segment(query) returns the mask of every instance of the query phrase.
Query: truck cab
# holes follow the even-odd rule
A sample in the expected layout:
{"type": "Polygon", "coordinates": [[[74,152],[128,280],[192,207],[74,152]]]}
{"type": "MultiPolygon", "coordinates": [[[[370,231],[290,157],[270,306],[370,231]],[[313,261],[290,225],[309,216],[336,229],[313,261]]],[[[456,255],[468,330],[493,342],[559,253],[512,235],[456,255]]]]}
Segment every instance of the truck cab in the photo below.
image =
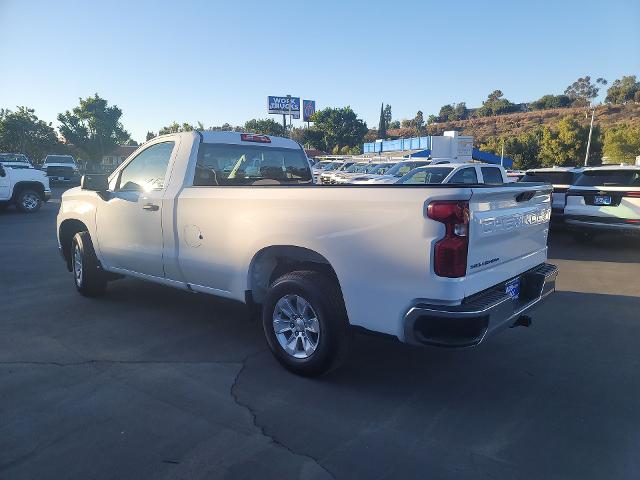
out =
{"type": "Polygon", "coordinates": [[[78,179],[79,172],[79,168],[73,156],[69,155],[47,155],[44,160],[42,166],[43,170],[52,182],[70,182],[78,179]]]}
{"type": "Polygon", "coordinates": [[[51,193],[48,179],[43,172],[34,168],[15,168],[11,166],[0,164],[0,209],[3,209],[10,205],[15,205],[18,210],[25,213],[33,213],[40,209],[43,203],[49,200],[51,193]]]}

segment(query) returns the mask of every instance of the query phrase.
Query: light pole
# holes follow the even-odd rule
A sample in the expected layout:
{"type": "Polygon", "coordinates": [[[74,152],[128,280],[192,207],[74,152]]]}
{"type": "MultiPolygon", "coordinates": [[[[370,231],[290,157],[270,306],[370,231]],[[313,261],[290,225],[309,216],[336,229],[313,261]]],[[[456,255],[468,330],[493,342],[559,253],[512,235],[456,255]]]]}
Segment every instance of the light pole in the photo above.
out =
{"type": "Polygon", "coordinates": [[[593,107],[592,110],[588,140],[585,157],[584,166],[588,166],[589,153],[590,149],[591,140],[593,127],[595,111],[595,107],[593,107]]]}
{"type": "Polygon", "coordinates": [[[289,125],[290,129],[292,125],[291,110],[291,101],[292,97],[291,95],[287,95],[288,102],[289,120],[289,125]]]}

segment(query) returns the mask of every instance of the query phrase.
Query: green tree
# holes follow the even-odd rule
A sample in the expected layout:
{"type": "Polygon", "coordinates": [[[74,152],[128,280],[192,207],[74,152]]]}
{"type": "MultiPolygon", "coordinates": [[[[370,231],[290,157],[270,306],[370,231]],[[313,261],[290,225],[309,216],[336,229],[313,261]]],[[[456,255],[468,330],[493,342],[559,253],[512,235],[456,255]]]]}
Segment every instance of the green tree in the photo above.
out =
{"type": "Polygon", "coordinates": [[[48,153],[53,153],[62,147],[51,124],[39,119],[35,114],[33,109],[20,105],[15,112],[8,110],[0,110],[0,151],[26,154],[32,161],[39,161],[48,153]]]}
{"type": "Polygon", "coordinates": [[[598,85],[606,85],[607,81],[603,77],[597,78],[594,84],[589,76],[579,78],[565,89],[564,94],[572,100],[574,106],[586,106],[590,105],[591,101],[597,97],[599,90],[598,85]]]}
{"type": "Polygon", "coordinates": [[[392,124],[392,113],[391,106],[387,104],[384,108],[384,112],[385,124],[387,128],[390,128],[391,122],[392,124]]]}
{"type": "Polygon", "coordinates": [[[425,123],[423,113],[423,112],[419,110],[414,118],[411,123],[411,126],[417,130],[419,132],[424,129],[425,123]]]}
{"type": "Polygon", "coordinates": [[[145,141],[148,141],[154,138],[155,138],[156,135],[152,132],[150,131],[148,131],[145,138],[145,141]]]}
{"type": "Polygon", "coordinates": [[[440,109],[437,120],[441,122],[449,121],[450,117],[454,114],[454,106],[451,104],[447,104],[443,106],[440,109]]]}
{"type": "MultiPolygon", "coordinates": [[[[547,166],[559,165],[562,166],[577,166],[583,163],[586,151],[586,147],[588,138],[589,126],[581,125],[573,116],[566,116],[560,120],[555,127],[544,126],[540,146],[540,157],[542,165],[547,166]]],[[[602,147],[599,129],[596,125],[593,132],[589,157],[592,164],[600,160],[602,147]]]]}
{"type": "Polygon", "coordinates": [[[183,132],[187,132],[195,130],[194,126],[186,122],[181,125],[174,121],[173,123],[160,129],[158,135],[163,135],[167,134],[183,132]]]}
{"type": "Polygon", "coordinates": [[[85,99],[80,98],[80,104],[71,111],[67,111],[58,115],[58,120],[61,124],[59,128],[60,132],[67,142],[73,144],[77,149],[86,154],[88,163],[97,163],[101,161],[103,156],[109,153],[118,145],[130,139],[128,132],[124,129],[120,120],[123,112],[116,106],[108,106],[108,101],[96,95],[85,99]]]}
{"type": "Polygon", "coordinates": [[[504,141],[504,154],[514,160],[514,168],[519,169],[525,169],[536,168],[541,166],[539,156],[541,139],[543,133],[542,128],[539,127],[529,131],[524,132],[517,136],[490,137],[485,143],[480,146],[480,150],[492,152],[497,155],[501,154],[504,141]]]}
{"type": "Polygon", "coordinates": [[[455,103],[453,114],[449,116],[451,117],[448,119],[453,120],[463,120],[467,118],[468,118],[468,110],[465,102],[461,102],[456,104],[455,103]]]}
{"type": "Polygon", "coordinates": [[[399,129],[401,126],[400,121],[398,120],[394,120],[389,123],[389,129],[399,129]]]}
{"type": "Polygon", "coordinates": [[[321,132],[321,139],[317,138],[313,140],[319,143],[313,146],[322,150],[333,150],[336,146],[340,147],[347,146],[351,147],[360,146],[363,142],[364,137],[368,130],[366,123],[357,117],[357,114],[348,106],[341,108],[326,108],[317,112],[312,116],[311,121],[314,122],[314,132],[321,132]]]}
{"type": "Polygon", "coordinates": [[[617,163],[623,163],[634,164],[636,157],[640,155],[640,126],[631,126],[627,124],[620,124],[607,129],[604,135],[603,154],[611,161],[617,163]]]}
{"type": "Polygon", "coordinates": [[[623,104],[634,101],[640,101],[640,83],[635,75],[631,75],[629,76],[624,76],[620,79],[616,79],[609,88],[605,99],[605,103],[618,104],[623,104]]]}
{"type": "Polygon", "coordinates": [[[478,110],[478,116],[484,117],[489,116],[501,115],[513,112],[517,109],[516,105],[505,98],[503,98],[503,92],[500,90],[495,90],[487,96],[487,100],[484,101],[482,106],[478,110]]]}
{"type": "Polygon", "coordinates": [[[438,121],[438,117],[434,116],[436,115],[430,114],[427,120],[427,124],[431,124],[439,122],[438,121]]]}
{"type": "Polygon", "coordinates": [[[253,119],[246,122],[244,126],[244,131],[252,133],[283,137],[289,136],[287,131],[282,124],[271,119],[253,119]]]}
{"type": "Polygon", "coordinates": [[[537,100],[529,103],[529,107],[533,110],[540,110],[562,108],[566,108],[572,106],[572,100],[569,96],[565,95],[545,95],[537,100]]]}
{"type": "Polygon", "coordinates": [[[378,138],[381,139],[385,139],[386,137],[386,119],[384,109],[384,104],[381,104],[381,108],[380,113],[378,131],[378,138]]]}

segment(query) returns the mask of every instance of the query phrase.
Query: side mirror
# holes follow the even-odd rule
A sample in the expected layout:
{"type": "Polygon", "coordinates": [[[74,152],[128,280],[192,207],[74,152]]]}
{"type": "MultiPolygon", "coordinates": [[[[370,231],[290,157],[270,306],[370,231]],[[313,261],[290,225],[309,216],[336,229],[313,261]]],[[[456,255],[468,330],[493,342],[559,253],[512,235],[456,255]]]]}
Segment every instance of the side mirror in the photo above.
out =
{"type": "Polygon", "coordinates": [[[108,192],[108,175],[102,174],[86,174],[81,177],[80,183],[81,189],[92,191],[101,192],[108,192]]]}

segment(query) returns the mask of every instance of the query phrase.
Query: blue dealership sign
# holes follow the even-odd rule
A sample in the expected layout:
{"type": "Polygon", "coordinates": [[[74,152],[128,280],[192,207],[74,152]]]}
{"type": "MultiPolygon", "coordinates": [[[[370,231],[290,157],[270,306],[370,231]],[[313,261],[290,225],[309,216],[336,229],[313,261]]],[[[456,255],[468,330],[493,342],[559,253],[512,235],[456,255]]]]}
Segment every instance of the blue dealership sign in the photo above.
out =
{"type": "Polygon", "coordinates": [[[287,115],[291,113],[293,118],[298,119],[300,118],[300,97],[275,96],[268,96],[268,114],[283,114],[287,115]],[[291,101],[291,108],[289,111],[289,98],[291,101]]]}

